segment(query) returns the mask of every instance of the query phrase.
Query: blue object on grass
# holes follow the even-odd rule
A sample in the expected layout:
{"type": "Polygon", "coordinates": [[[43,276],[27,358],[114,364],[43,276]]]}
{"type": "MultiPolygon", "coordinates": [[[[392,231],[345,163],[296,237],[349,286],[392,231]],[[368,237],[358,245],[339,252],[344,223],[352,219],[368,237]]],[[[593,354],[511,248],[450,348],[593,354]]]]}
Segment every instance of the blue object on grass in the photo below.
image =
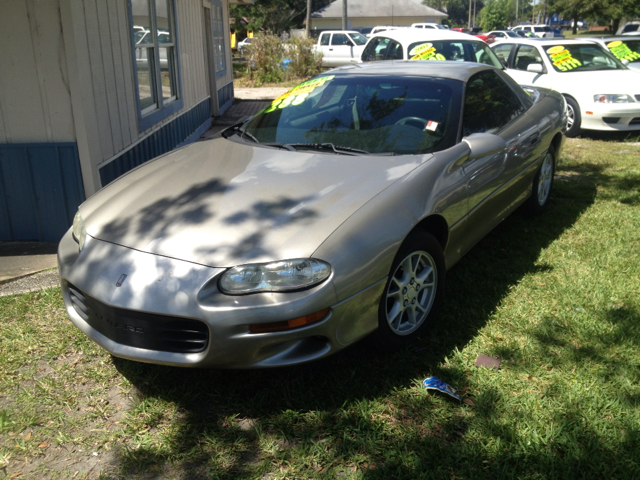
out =
{"type": "Polygon", "coordinates": [[[283,70],[287,70],[289,66],[289,63],[291,63],[291,60],[289,59],[284,59],[282,62],[282,66],[283,70]]]}
{"type": "Polygon", "coordinates": [[[423,382],[423,386],[427,389],[437,390],[443,393],[447,394],[460,401],[461,401],[461,397],[456,394],[456,390],[452,387],[438,378],[436,377],[427,377],[423,382]]]}

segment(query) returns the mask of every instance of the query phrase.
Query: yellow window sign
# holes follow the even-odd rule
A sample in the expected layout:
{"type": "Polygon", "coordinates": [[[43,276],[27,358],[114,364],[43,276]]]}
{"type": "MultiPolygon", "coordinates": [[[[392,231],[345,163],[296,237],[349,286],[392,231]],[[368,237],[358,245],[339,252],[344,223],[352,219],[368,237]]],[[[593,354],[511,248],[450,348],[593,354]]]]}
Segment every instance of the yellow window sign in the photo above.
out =
{"type": "Polygon", "coordinates": [[[607,46],[613,55],[620,60],[625,60],[630,62],[636,60],[640,59],[640,54],[631,50],[628,46],[621,41],[614,41],[607,44],[607,46]]]}
{"type": "Polygon", "coordinates": [[[435,47],[430,43],[425,43],[415,47],[409,52],[410,60],[447,60],[442,54],[438,53],[435,47]]]}
{"type": "Polygon", "coordinates": [[[300,84],[281,96],[274,100],[269,107],[258,113],[269,113],[274,111],[277,109],[283,109],[289,106],[293,106],[300,105],[315,89],[324,85],[327,81],[331,80],[336,76],[332,75],[317,78],[309,80],[300,84]]]}
{"type": "Polygon", "coordinates": [[[556,68],[562,71],[568,71],[578,67],[582,65],[580,61],[572,57],[571,52],[566,50],[564,46],[556,46],[547,50],[547,53],[556,68]]]}

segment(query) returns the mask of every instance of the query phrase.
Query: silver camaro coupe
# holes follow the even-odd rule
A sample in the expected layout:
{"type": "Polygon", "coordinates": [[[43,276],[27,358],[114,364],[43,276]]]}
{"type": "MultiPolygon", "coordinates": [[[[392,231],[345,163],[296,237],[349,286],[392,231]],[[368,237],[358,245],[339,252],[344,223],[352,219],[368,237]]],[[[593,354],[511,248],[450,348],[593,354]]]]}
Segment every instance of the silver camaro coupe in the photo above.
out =
{"type": "Polygon", "coordinates": [[[520,205],[537,214],[548,205],[556,161],[562,147],[566,122],[565,103],[561,94],[541,88],[523,90],[503,72],[491,66],[472,63],[410,61],[354,65],[326,72],[289,91],[255,116],[228,129],[215,138],[178,149],[149,162],[114,181],[81,205],[71,228],[60,242],[58,257],[63,296],[70,319],[79,329],[115,356],[144,362],[191,367],[248,368],[282,366],[317,359],[332,354],[372,333],[383,348],[399,349],[428,328],[441,302],[446,272],[463,254],[520,205]]]}

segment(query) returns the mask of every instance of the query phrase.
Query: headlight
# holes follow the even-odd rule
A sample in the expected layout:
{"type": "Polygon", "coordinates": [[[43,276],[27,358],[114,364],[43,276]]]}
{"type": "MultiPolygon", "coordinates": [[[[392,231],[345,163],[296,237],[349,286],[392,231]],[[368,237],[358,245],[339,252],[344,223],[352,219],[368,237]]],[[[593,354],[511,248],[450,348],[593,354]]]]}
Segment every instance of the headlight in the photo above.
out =
{"type": "Polygon", "coordinates": [[[250,264],[238,266],[227,270],[220,278],[219,287],[222,292],[228,294],[244,294],[269,291],[276,292],[297,290],[307,288],[322,282],[330,276],[331,268],[329,264],[320,260],[309,258],[286,260],[263,264],[250,264]]]}
{"type": "Polygon", "coordinates": [[[87,235],[84,223],[82,218],[78,212],[74,217],[72,230],[73,238],[78,242],[80,251],[82,250],[85,243],[86,237],[87,235]]]}
{"type": "Polygon", "coordinates": [[[635,103],[634,99],[630,95],[622,94],[602,94],[598,95],[594,95],[594,103],[635,103]]]}

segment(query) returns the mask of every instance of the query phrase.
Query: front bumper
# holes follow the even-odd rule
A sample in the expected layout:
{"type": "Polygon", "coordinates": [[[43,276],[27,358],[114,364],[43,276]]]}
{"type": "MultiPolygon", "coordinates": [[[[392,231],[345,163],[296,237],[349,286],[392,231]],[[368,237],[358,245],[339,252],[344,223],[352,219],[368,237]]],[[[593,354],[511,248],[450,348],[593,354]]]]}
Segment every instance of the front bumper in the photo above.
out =
{"type": "Polygon", "coordinates": [[[582,119],[581,124],[581,128],[585,129],[617,131],[640,130],[640,103],[616,104],[599,104],[592,102],[585,101],[581,106],[581,113],[582,119]]]}
{"type": "Polygon", "coordinates": [[[225,270],[146,253],[88,237],[83,251],[79,253],[77,244],[68,231],[60,243],[58,257],[63,297],[70,320],[89,337],[115,356],[144,362],[178,366],[232,368],[274,367],[301,363],[321,358],[338,351],[368,334],[377,327],[377,308],[385,283],[384,279],[338,304],[332,277],[316,287],[304,291],[287,293],[263,293],[240,296],[223,295],[217,288],[217,277],[225,270]],[[249,332],[249,324],[287,320],[322,310],[331,306],[329,313],[317,324],[281,332],[254,334],[249,332]]]}

